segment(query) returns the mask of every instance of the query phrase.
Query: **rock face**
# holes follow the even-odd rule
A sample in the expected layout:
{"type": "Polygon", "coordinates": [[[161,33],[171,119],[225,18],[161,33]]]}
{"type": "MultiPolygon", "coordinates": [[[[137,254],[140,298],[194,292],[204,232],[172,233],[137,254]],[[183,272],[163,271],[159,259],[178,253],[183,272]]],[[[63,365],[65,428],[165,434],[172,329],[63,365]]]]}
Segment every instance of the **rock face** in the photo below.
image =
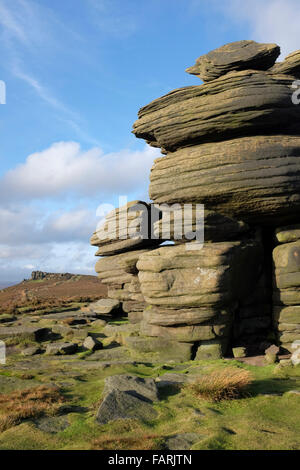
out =
{"type": "Polygon", "coordinates": [[[300,237],[294,241],[298,235],[298,226],[284,227],[276,231],[276,239],[284,241],[273,250],[274,274],[273,283],[274,287],[273,294],[273,320],[280,344],[287,350],[292,352],[294,342],[300,339],[300,237]],[[288,244],[283,242],[289,240],[288,244]]]}
{"type": "Polygon", "coordinates": [[[99,424],[105,424],[111,421],[122,419],[138,419],[144,421],[151,421],[157,417],[157,413],[150,404],[126,392],[117,390],[113,390],[108,394],[105,397],[98,411],[96,419],[99,424]]]}
{"type": "Polygon", "coordinates": [[[141,256],[137,264],[142,292],[146,301],[151,307],[145,309],[141,326],[141,333],[147,336],[156,336],[175,341],[195,344],[199,347],[209,344],[220,344],[219,352],[226,350],[231,332],[231,328],[238,302],[242,299],[254,288],[256,278],[261,268],[257,260],[261,258],[262,251],[259,243],[255,241],[233,242],[207,243],[200,251],[188,251],[184,245],[162,247],[141,256]]]}
{"type": "Polygon", "coordinates": [[[293,76],[297,78],[300,78],[300,51],[298,50],[288,55],[283,62],[277,63],[274,65],[270,71],[275,73],[275,74],[279,73],[292,75],[293,76]]]}
{"type": "Polygon", "coordinates": [[[262,352],[277,338],[276,346],[291,351],[295,342],[300,339],[299,317],[300,301],[300,166],[300,106],[296,106],[293,95],[300,72],[300,51],[290,54],[283,62],[274,63],[281,52],[277,44],[259,44],[253,41],[240,41],[222,47],[198,58],[195,65],[186,70],[204,80],[204,85],[177,88],[140,109],[133,133],[155,147],[161,148],[162,156],[155,160],[151,171],[149,192],[152,203],[134,201],[112,212],[93,236],[91,243],[98,247],[97,255],[102,257],[95,266],[101,281],[109,285],[109,302],[117,301],[137,330],[123,338],[123,344],[141,353],[155,353],[163,360],[215,359],[229,353],[235,355],[262,352]],[[167,240],[168,246],[158,246],[167,240]]]}
{"type": "Polygon", "coordinates": [[[141,254],[159,245],[163,240],[152,238],[153,228],[152,222],[159,218],[159,211],[153,205],[140,201],[132,201],[126,205],[109,213],[106,217],[104,223],[98,227],[91,239],[91,244],[99,247],[96,256],[102,256],[96,264],[96,272],[103,283],[108,284],[108,299],[102,299],[92,306],[95,312],[102,315],[127,313],[132,322],[136,323],[140,321],[142,312],[146,305],[140,287],[136,265],[141,254]]]}
{"type": "Polygon", "coordinates": [[[170,204],[177,203],[201,202],[207,208],[252,224],[279,226],[280,222],[293,219],[300,206],[300,137],[279,135],[277,136],[258,136],[239,138],[216,143],[208,143],[178,150],[170,153],[164,157],[156,159],[151,172],[150,197],[157,203],[165,202],[170,204]]]}
{"type": "Polygon", "coordinates": [[[131,250],[157,245],[156,241],[151,239],[151,226],[149,223],[149,213],[151,210],[151,205],[141,201],[132,201],[126,205],[111,212],[106,216],[105,221],[96,231],[91,238],[91,244],[98,247],[97,256],[106,256],[113,255],[131,250]]]}
{"type": "Polygon", "coordinates": [[[249,41],[245,40],[231,43],[221,47],[209,53],[198,58],[194,66],[186,69],[186,72],[198,76],[205,82],[213,80],[232,71],[245,70],[253,69],[254,70],[266,70],[272,66],[280,53],[280,48],[275,44],[261,44],[254,41],[249,41]]]}
{"type": "Polygon", "coordinates": [[[156,384],[153,378],[142,378],[134,376],[118,375],[106,377],[105,382],[104,394],[108,394],[114,390],[124,391],[145,401],[153,402],[158,400],[158,392],[156,384]]]}
{"type": "Polygon", "coordinates": [[[232,72],[204,85],[180,88],[154,101],[140,110],[138,120],[134,125],[134,133],[137,137],[142,138],[155,147],[160,147],[168,152],[192,145],[252,135],[269,134],[283,134],[290,135],[297,131],[297,121],[299,117],[299,108],[293,104],[291,86],[295,78],[291,76],[250,70],[232,72]]]}

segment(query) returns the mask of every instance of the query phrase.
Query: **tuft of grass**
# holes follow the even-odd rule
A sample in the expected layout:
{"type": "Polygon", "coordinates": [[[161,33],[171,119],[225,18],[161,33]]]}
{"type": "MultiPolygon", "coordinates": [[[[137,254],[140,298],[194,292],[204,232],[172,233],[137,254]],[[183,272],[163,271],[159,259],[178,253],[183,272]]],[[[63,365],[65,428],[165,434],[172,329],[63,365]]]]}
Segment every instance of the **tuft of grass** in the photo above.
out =
{"type": "Polygon", "coordinates": [[[253,379],[251,374],[248,370],[230,367],[227,367],[220,370],[214,371],[208,375],[202,376],[194,383],[187,386],[196,396],[210,401],[217,402],[223,400],[230,400],[238,398],[243,395],[247,387],[251,384],[253,379]]]}
{"type": "Polygon", "coordinates": [[[0,394],[0,432],[2,432],[13,426],[20,424],[25,419],[36,418],[42,415],[52,415],[57,412],[64,399],[58,387],[41,386],[14,392],[9,394],[0,394]]]}

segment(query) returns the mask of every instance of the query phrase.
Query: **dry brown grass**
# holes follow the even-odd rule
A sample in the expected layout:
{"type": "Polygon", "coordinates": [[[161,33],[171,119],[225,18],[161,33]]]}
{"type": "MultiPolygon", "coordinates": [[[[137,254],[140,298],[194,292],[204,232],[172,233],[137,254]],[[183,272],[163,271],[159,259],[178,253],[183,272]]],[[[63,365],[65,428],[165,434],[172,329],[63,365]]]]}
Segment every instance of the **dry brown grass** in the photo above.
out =
{"type": "Polygon", "coordinates": [[[110,437],[104,436],[100,438],[93,440],[91,448],[93,450],[150,450],[157,449],[159,445],[160,437],[155,434],[146,434],[136,437],[110,437]]]}
{"type": "Polygon", "coordinates": [[[197,396],[212,401],[229,400],[239,398],[244,394],[246,389],[251,383],[253,379],[251,374],[249,371],[242,369],[230,367],[223,368],[225,369],[215,371],[208,375],[200,377],[196,382],[187,386],[197,396]]]}
{"type": "Polygon", "coordinates": [[[142,423],[135,419],[120,419],[113,422],[109,431],[105,433],[91,442],[91,450],[153,450],[162,448],[164,440],[162,436],[156,433],[152,433],[145,429],[142,423]]]}
{"type": "Polygon", "coordinates": [[[18,391],[8,394],[0,394],[0,432],[2,432],[9,428],[18,424],[25,419],[36,418],[42,415],[51,415],[55,414],[60,406],[65,401],[58,387],[41,386],[25,390],[18,391]]]}

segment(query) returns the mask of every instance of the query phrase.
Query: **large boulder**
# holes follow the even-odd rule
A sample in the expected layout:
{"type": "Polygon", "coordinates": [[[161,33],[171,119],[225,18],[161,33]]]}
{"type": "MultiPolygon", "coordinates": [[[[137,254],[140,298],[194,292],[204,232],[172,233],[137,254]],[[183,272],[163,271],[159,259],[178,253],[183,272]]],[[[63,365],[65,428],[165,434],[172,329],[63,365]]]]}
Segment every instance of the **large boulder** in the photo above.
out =
{"type": "Polygon", "coordinates": [[[0,339],[16,338],[16,340],[22,340],[41,341],[47,338],[50,331],[49,328],[45,328],[26,326],[14,326],[10,327],[0,327],[0,339]]]}
{"type": "Polygon", "coordinates": [[[97,314],[103,315],[112,314],[116,314],[120,312],[120,309],[121,305],[119,301],[114,299],[109,298],[107,299],[101,299],[96,302],[95,302],[90,306],[91,310],[97,314]]]}
{"type": "Polygon", "coordinates": [[[249,40],[241,40],[243,41],[232,42],[212,51],[205,55],[200,56],[196,61],[195,65],[187,69],[186,72],[197,76],[205,82],[213,80],[232,71],[252,69],[257,70],[266,70],[272,67],[280,53],[280,49],[278,45],[274,44],[264,44],[249,40]]]}
{"type": "Polygon", "coordinates": [[[138,276],[141,284],[141,289],[147,303],[161,307],[176,308],[202,307],[227,305],[245,296],[253,284],[260,269],[261,246],[258,242],[252,240],[241,242],[206,243],[201,250],[188,250],[187,245],[165,246],[144,254],[140,258],[137,265],[139,272],[138,276]]]}
{"type": "Polygon", "coordinates": [[[133,132],[137,137],[144,139],[150,144],[156,147],[160,147],[168,152],[184,147],[204,143],[251,135],[284,134],[299,134],[298,124],[300,112],[300,107],[293,104],[291,86],[295,77],[281,74],[272,74],[251,70],[227,73],[228,74],[201,86],[194,86],[177,89],[143,107],[139,112],[139,119],[134,123],[133,132]]]}
{"type": "Polygon", "coordinates": [[[124,391],[143,400],[152,402],[158,400],[158,392],[156,384],[153,378],[143,378],[135,376],[125,375],[113,375],[115,376],[110,376],[105,379],[105,383],[104,392],[105,395],[109,393],[114,390],[124,391]]]}
{"type": "Polygon", "coordinates": [[[143,421],[151,421],[157,417],[157,413],[154,409],[151,404],[132,395],[125,391],[113,390],[107,394],[101,404],[97,414],[96,419],[99,424],[105,424],[111,421],[122,419],[139,419],[143,421]]]}
{"type": "MultiPolygon", "coordinates": [[[[263,136],[238,138],[223,142],[198,145],[178,150],[156,160],[151,172],[150,197],[157,203],[183,203],[200,202],[205,205],[206,212],[210,209],[247,222],[276,226],[286,222],[299,220],[297,213],[300,208],[300,137],[280,135],[276,136],[263,136]]],[[[224,219],[224,234],[232,232],[237,233],[239,223],[224,219]]],[[[214,222],[218,228],[217,215],[214,222]]],[[[209,234],[209,226],[205,232],[209,234]]]]}
{"type": "Polygon", "coordinates": [[[64,342],[66,343],[60,342],[55,342],[47,345],[46,351],[46,355],[69,355],[73,354],[77,351],[78,347],[78,344],[74,343],[70,343],[64,342]]]}

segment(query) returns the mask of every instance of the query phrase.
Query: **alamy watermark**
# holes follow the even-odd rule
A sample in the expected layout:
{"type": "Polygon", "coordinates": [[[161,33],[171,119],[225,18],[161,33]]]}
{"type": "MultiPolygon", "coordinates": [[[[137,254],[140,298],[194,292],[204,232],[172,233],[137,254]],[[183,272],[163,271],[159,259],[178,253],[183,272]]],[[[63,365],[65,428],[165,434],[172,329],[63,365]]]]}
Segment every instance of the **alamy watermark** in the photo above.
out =
{"type": "Polygon", "coordinates": [[[101,204],[98,208],[96,214],[100,219],[97,225],[96,234],[100,242],[111,240],[142,239],[145,240],[163,240],[186,241],[186,250],[197,250],[202,249],[204,242],[204,204],[150,204],[139,202],[135,203],[129,208],[127,196],[119,196],[119,207],[116,209],[112,204],[101,204]]]}
{"type": "Polygon", "coordinates": [[[4,81],[0,80],[0,104],[1,104],[5,105],[6,103],[6,85],[4,81]]]}
{"type": "Polygon", "coordinates": [[[292,103],[295,105],[299,105],[300,103],[300,80],[297,80],[293,82],[291,87],[295,90],[292,95],[292,103]]]}
{"type": "Polygon", "coordinates": [[[5,365],[6,363],[6,346],[4,342],[2,341],[0,341],[0,364],[5,365]]]}

